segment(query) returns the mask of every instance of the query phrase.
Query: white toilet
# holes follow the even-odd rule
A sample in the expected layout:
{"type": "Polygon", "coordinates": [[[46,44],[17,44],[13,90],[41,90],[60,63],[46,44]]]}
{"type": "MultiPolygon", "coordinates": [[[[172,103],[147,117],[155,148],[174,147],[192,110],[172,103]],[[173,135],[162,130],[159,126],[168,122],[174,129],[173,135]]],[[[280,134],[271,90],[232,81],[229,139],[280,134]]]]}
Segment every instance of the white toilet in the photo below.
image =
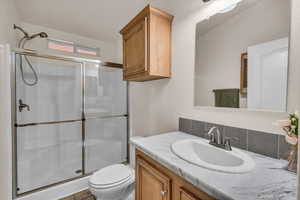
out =
{"type": "Polygon", "coordinates": [[[90,177],[89,182],[89,189],[94,196],[96,196],[97,200],[127,200],[132,193],[134,189],[135,177],[134,170],[128,166],[121,164],[116,164],[104,168],[96,172],[90,177]]]}

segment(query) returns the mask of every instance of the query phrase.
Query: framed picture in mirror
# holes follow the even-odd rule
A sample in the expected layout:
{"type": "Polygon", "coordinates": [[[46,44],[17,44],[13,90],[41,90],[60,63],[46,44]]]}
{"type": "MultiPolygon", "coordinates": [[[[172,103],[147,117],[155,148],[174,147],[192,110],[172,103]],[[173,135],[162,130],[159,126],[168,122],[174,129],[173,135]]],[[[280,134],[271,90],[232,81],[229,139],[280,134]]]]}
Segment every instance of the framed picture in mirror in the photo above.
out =
{"type": "Polygon", "coordinates": [[[248,54],[246,53],[242,53],[241,56],[241,66],[240,83],[240,94],[242,95],[246,95],[247,93],[247,74],[248,68],[247,70],[248,64],[248,54]]]}

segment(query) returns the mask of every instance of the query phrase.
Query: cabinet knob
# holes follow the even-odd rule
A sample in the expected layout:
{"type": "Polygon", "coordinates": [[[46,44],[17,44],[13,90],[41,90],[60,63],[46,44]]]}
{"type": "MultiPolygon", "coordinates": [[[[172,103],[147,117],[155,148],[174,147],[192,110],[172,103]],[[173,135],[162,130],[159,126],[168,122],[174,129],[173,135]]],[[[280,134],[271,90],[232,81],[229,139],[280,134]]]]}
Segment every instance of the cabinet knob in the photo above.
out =
{"type": "Polygon", "coordinates": [[[161,195],[164,196],[167,194],[167,191],[161,191],[161,195]]]}

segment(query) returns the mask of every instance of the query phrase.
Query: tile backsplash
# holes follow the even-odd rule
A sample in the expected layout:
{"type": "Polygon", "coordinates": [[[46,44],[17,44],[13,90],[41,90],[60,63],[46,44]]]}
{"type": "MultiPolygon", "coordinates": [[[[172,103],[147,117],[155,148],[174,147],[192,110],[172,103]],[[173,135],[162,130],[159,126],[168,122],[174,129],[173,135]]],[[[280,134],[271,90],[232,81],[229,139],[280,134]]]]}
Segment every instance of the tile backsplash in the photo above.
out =
{"type": "Polygon", "coordinates": [[[231,142],[232,146],[260,154],[275,158],[282,159],[287,159],[290,147],[285,141],[284,135],[280,135],[263,132],[245,129],[227,126],[218,124],[210,123],[183,118],[179,118],[179,131],[181,131],[193,135],[208,139],[207,133],[211,127],[215,126],[219,128],[220,132],[224,134],[224,136],[232,138],[231,142]]]}

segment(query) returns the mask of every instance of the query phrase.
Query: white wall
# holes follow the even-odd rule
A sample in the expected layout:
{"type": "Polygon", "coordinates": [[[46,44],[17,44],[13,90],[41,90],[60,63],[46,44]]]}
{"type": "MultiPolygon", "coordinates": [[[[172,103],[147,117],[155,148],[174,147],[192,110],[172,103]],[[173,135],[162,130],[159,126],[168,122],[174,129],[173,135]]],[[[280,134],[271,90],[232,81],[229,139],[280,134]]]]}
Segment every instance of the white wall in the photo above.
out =
{"type": "MultiPolygon", "coordinates": [[[[42,31],[47,33],[49,37],[50,38],[69,41],[78,44],[86,46],[95,47],[100,48],[100,56],[103,60],[108,61],[115,62],[119,61],[117,58],[117,42],[111,42],[101,41],[81,36],[71,33],[69,33],[49,28],[28,23],[22,21],[21,26],[25,30],[30,34],[36,33],[42,31]]],[[[37,39],[32,40],[27,43],[25,47],[31,49],[39,50],[43,52],[47,52],[52,53],[66,55],[74,55],[73,53],[61,52],[47,49],[47,40],[45,39],[35,38],[37,39]]],[[[23,35],[18,33],[19,37],[23,35]]]]}
{"type": "MultiPolygon", "coordinates": [[[[281,130],[272,123],[279,119],[286,118],[286,113],[266,112],[259,112],[231,109],[218,109],[196,108],[193,103],[194,95],[194,71],[195,49],[195,29],[198,22],[212,15],[223,8],[214,3],[219,1],[215,1],[204,6],[199,0],[195,0],[188,3],[180,1],[175,1],[171,2],[172,9],[167,8],[175,17],[173,25],[172,53],[172,78],[168,79],[139,83],[130,83],[130,98],[131,134],[135,136],[139,135],[142,136],[153,135],[168,131],[178,130],[178,117],[185,117],[232,126],[244,128],[275,133],[281,133],[281,130]]],[[[291,104],[290,110],[296,109],[295,104],[291,104]]],[[[222,1],[223,4],[230,3],[229,1],[222,1]]],[[[290,66],[292,71],[295,66],[290,66]]]]}
{"type": "Polygon", "coordinates": [[[13,25],[14,23],[18,23],[18,17],[17,12],[15,8],[15,1],[13,0],[0,0],[0,44],[7,43],[12,44],[10,45],[14,46],[16,42],[16,37],[15,33],[13,29],[13,25]]]}
{"type": "Polygon", "coordinates": [[[12,188],[12,177],[11,179],[12,171],[12,148],[11,125],[11,107],[10,84],[6,84],[10,82],[10,49],[8,45],[0,44],[0,94],[1,98],[0,111],[0,157],[1,161],[0,170],[0,199],[6,199],[11,196],[12,188]]]}
{"type": "MultiPolygon", "coordinates": [[[[293,95],[295,97],[289,99],[289,103],[295,105],[293,106],[299,110],[300,110],[300,87],[299,89],[300,83],[299,79],[300,71],[300,61],[299,57],[300,45],[300,11],[299,13],[300,7],[300,1],[298,0],[292,0],[292,15],[291,36],[291,44],[290,65],[290,74],[289,81],[290,85],[289,90],[289,95],[293,95]]],[[[300,143],[298,143],[299,147],[298,160],[298,200],[300,199],[300,164],[299,159],[300,161],[300,143]]]]}
{"type": "Polygon", "coordinates": [[[0,199],[6,200],[11,199],[12,193],[12,178],[11,180],[12,165],[11,136],[10,103],[10,75],[9,77],[10,70],[10,66],[8,65],[9,59],[7,56],[1,57],[2,53],[7,54],[7,46],[2,44],[9,44],[14,46],[16,42],[16,35],[14,34],[13,25],[14,23],[18,23],[18,18],[17,13],[15,8],[15,4],[14,0],[0,0],[0,65],[0,95],[1,99],[0,110],[0,158],[1,162],[0,169],[0,199]]]}
{"type": "MultiPolygon", "coordinates": [[[[226,21],[207,31],[204,34],[198,33],[196,41],[195,92],[195,105],[202,106],[214,106],[214,94],[211,90],[218,89],[240,88],[240,58],[241,54],[247,52],[247,48],[251,46],[256,45],[285,37],[289,37],[290,9],[289,1],[275,0],[265,0],[256,2],[256,4],[246,9],[241,9],[238,14],[231,16],[227,16],[226,21]]],[[[226,17],[226,15],[218,14],[218,16],[213,17],[204,23],[216,24],[216,20],[222,17],[226,17]]],[[[240,102],[240,107],[247,107],[246,98],[244,95],[240,102]]],[[[203,23],[196,26],[204,28],[203,23]]]]}

